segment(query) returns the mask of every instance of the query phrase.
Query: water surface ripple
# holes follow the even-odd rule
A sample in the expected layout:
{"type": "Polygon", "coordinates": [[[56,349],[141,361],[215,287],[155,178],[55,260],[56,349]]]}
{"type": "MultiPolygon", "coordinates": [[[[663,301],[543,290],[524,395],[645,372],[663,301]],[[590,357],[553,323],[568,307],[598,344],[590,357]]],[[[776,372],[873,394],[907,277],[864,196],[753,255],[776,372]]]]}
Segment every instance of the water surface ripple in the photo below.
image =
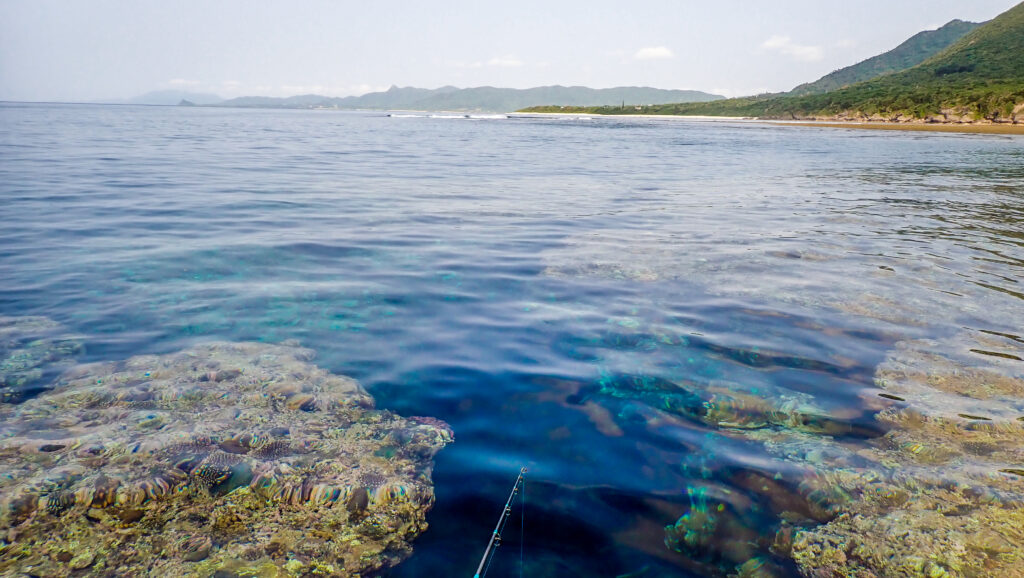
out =
{"type": "MultiPolygon", "coordinates": [[[[408,415],[435,416],[452,424],[457,441],[439,454],[434,474],[437,502],[412,558],[393,571],[393,576],[471,575],[519,465],[527,465],[526,570],[532,576],[691,576],[730,572],[738,562],[725,553],[698,559],[667,549],[665,528],[693,507],[694,487],[743,512],[744,525],[769,537],[778,526],[779,505],[746,482],[758,475],[794,492],[807,471],[726,420],[705,419],[708,404],[727,396],[750,396],[813,415],[823,438],[857,449],[887,432],[874,416],[888,401],[874,382],[877,367],[899,343],[927,339],[952,355],[1011,354],[1024,324],[1024,145],[1020,137],[880,132],[653,119],[490,119],[390,118],[379,114],[157,107],[1,104],[0,111],[0,316],[49,316],[85,337],[87,361],[169,352],[210,340],[296,341],[317,351],[319,366],[359,379],[385,408],[408,415]]],[[[518,530],[513,530],[490,575],[518,576],[518,530]]],[[[1022,362],[1003,356],[999,362],[1019,376],[1022,362]]],[[[763,543],[746,554],[773,558],[763,543]]]]}

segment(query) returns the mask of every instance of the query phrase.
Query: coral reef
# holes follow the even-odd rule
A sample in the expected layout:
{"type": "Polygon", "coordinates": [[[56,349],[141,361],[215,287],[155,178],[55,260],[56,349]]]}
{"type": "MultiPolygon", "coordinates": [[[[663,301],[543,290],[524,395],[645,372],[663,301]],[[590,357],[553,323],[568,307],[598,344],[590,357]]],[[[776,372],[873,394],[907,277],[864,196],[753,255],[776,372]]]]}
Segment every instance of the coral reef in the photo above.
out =
{"type": "Polygon", "coordinates": [[[587,234],[578,238],[570,238],[564,246],[547,252],[545,258],[547,265],[543,274],[557,278],[592,277],[643,282],[655,282],[668,276],[666,262],[671,264],[672,252],[660,247],[658,235],[625,230],[615,230],[587,234]]]}
{"type": "MultiPolygon", "coordinates": [[[[1024,398],[1024,369],[1017,360],[1022,354],[1015,339],[963,333],[941,342],[922,340],[900,342],[876,369],[877,390],[863,391],[864,407],[854,412],[831,413],[815,406],[813,397],[804,394],[766,395],[718,380],[700,388],[701,405],[661,405],[663,409],[713,426],[721,437],[761,444],[773,458],[752,467],[717,466],[714,472],[682,464],[687,478],[717,479],[717,498],[712,499],[701,489],[687,488],[690,506],[665,532],[667,547],[705,565],[709,573],[765,576],[787,574],[778,565],[795,564],[791,571],[810,577],[937,576],[1024,576],[1024,398]],[[747,533],[750,527],[765,528],[766,520],[750,513],[759,509],[774,518],[775,541],[767,546],[747,533]]],[[[632,380],[616,380],[618,397],[646,398],[647,392],[632,380]]],[[[722,448],[721,438],[711,446],[695,448],[694,457],[722,448]]]]}
{"type": "MultiPolygon", "coordinates": [[[[975,272],[969,268],[957,269],[955,263],[928,253],[918,254],[912,259],[891,252],[891,246],[883,243],[851,252],[844,240],[820,238],[811,249],[783,238],[766,237],[759,231],[739,230],[727,240],[694,235],[689,223],[662,223],[650,230],[606,229],[568,238],[561,245],[543,251],[544,275],[560,279],[599,279],[633,283],[681,282],[698,288],[704,294],[779,304],[781,311],[793,306],[838,312],[866,326],[887,331],[930,326],[935,322],[971,318],[984,321],[984,326],[1001,326],[1003,320],[1024,315],[1024,303],[1002,299],[999,293],[971,281],[975,272]]],[[[838,227],[870,227],[875,224],[873,214],[843,213],[824,217],[838,227]]],[[[1005,276],[994,270],[982,272],[1005,276]]]]}
{"type": "MultiPolygon", "coordinates": [[[[861,471],[872,475],[856,477],[857,470],[833,470],[830,480],[817,486],[840,489],[854,497],[836,510],[842,513],[824,525],[797,531],[792,543],[791,554],[805,576],[1024,576],[1024,442],[1024,423],[1019,419],[1024,409],[1022,369],[1001,361],[1013,358],[987,354],[968,356],[942,351],[942,344],[923,340],[901,343],[877,369],[876,379],[888,399],[900,402],[877,413],[878,421],[887,425],[889,432],[858,454],[870,465],[861,471]]],[[[978,352],[981,346],[993,348],[991,339],[981,345],[975,336],[957,336],[954,343],[975,343],[968,351],[978,352]]]]}
{"type": "Polygon", "coordinates": [[[907,402],[917,411],[927,415],[952,417],[971,415],[990,420],[1014,420],[1024,415],[1024,378],[1013,374],[1015,364],[1018,372],[1024,371],[1019,362],[1014,364],[1012,349],[1006,343],[975,334],[962,334],[950,340],[959,347],[954,348],[933,340],[902,341],[876,370],[876,383],[891,397],[907,402]]]}
{"type": "Polygon", "coordinates": [[[63,369],[71,365],[74,358],[84,352],[80,339],[67,334],[61,324],[44,317],[24,316],[20,317],[0,317],[0,403],[17,403],[37,389],[45,388],[47,377],[54,377],[63,369]]]}
{"type": "Polygon", "coordinates": [[[1024,568],[1024,509],[1018,506],[971,503],[962,499],[951,503],[941,494],[916,494],[902,507],[875,514],[845,513],[826,525],[798,533],[793,546],[793,556],[805,576],[1021,576],[1024,568]]]}
{"type": "Polygon", "coordinates": [[[689,510],[678,519],[676,523],[667,527],[665,543],[668,548],[686,555],[689,559],[712,564],[724,561],[728,564],[740,564],[750,560],[756,551],[757,534],[753,524],[747,520],[726,501],[709,495],[708,487],[687,487],[690,504],[689,510]]]}
{"type": "Polygon", "coordinates": [[[17,405],[0,406],[0,547],[0,574],[21,573],[50,576],[87,575],[363,575],[394,565],[411,554],[410,542],[426,528],[425,515],[434,500],[431,478],[432,456],[453,438],[447,424],[431,418],[405,418],[373,408],[373,399],[353,380],[327,372],[309,363],[313,356],[310,350],[254,343],[212,343],[174,354],[134,357],[122,362],[82,365],[65,372],[52,392],[17,405]]]}

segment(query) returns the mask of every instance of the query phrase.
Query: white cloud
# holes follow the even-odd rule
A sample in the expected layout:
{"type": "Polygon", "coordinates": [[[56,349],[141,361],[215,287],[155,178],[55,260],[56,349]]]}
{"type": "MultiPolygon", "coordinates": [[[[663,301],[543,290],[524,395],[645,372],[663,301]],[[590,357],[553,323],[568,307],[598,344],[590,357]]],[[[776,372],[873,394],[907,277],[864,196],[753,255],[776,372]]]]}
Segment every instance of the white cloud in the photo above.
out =
{"type": "Polygon", "coordinates": [[[522,67],[526,63],[513,56],[506,56],[504,57],[499,57],[491,58],[487,63],[488,66],[495,67],[522,67]]]}
{"type": "Polygon", "coordinates": [[[650,60],[669,59],[674,58],[674,53],[668,47],[662,46],[656,46],[652,47],[645,47],[640,49],[634,54],[634,58],[638,60],[650,60]]]}
{"type": "Polygon", "coordinates": [[[194,86],[201,84],[199,80],[184,79],[180,78],[176,78],[168,81],[169,85],[177,87],[194,86]]]}
{"type": "Polygon", "coordinates": [[[824,57],[824,53],[821,47],[797,44],[789,36],[775,35],[762,43],[761,48],[766,50],[775,51],[800,61],[813,62],[822,60],[824,57]]]}

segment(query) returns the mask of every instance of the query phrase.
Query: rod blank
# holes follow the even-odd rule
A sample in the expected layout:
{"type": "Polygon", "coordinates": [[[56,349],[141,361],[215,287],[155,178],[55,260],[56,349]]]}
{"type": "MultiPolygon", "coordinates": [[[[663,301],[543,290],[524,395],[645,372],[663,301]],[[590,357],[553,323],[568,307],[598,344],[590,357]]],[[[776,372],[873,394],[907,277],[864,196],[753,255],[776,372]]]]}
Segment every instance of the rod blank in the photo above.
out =
{"type": "Polygon", "coordinates": [[[494,549],[501,544],[501,537],[500,533],[512,511],[511,506],[512,502],[517,494],[524,479],[527,468],[522,467],[496,526],[492,534],[476,572],[473,578],[482,578],[486,573],[486,568],[488,561],[494,553],[494,549]]]}

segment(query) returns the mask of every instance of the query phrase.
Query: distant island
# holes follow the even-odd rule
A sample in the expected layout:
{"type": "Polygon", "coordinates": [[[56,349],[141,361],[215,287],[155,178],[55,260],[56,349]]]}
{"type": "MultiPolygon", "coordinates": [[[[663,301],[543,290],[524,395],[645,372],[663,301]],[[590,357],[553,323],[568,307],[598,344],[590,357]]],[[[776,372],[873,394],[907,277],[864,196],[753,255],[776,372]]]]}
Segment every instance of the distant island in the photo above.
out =
{"type": "Polygon", "coordinates": [[[648,105],[687,102],[706,102],[725,100],[723,96],[692,90],[669,90],[646,87],[621,87],[598,89],[579,86],[549,86],[521,89],[486,87],[460,88],[449,86],[433,89],[391,86],[390,90],[349,97],[330,97],[312,94],[280,98],[275,97],[247,96],[224,100],[215,95],[177,91],[158,91],[130,99],[129,103],[167,105],[189,103],[200,106],[263,108],[371,110],[414,110],[482,112],[502,113],[556,101],[571,106],[602,106],[625,103],[640,103],[648,105]]]}
{"type": "Polygon", "coordinates": [[[590,107],[555,105],[524,108],[520,112],[542,112],[604,114],[639,114],[749,117],[761,119],[909,123],[961,123],[1024,124],[1024,2],[988,22],[979,25],[955,20],[938,30],[917,35],[893,50],[794,89],[791,93],[772,94],[699,103],[678,103],[648,106],[608,106],[590,107]]]}
{"type": "Polygon", "coordinates": [[[182,104],[182,101],[189,102],[196,105],[209,105],[221,103],[224,99],[215,94],[170,89],[149,92],[126,100],[114,100],[104,101],[116,104],[164,105],[169,106],[178,104],[182,104]]]}

